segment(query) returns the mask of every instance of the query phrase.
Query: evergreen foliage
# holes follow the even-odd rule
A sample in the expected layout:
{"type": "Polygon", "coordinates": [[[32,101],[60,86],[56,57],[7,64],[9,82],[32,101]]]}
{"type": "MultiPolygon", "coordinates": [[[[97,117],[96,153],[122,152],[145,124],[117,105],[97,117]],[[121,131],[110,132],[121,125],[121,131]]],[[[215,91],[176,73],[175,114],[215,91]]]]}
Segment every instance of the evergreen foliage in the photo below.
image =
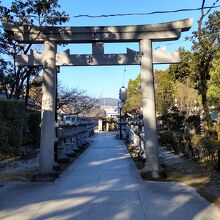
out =
{"type": "Polygon", "coordinates": [[[207,99],[208,105],[213,106],[217,109],[219,109],[220,111],[220,53],[219,50],[213,60],[212,65],[212,67],[210,73],[210,79],[208,82],[207,87],[208,85],[207,95],[207,99]]]}
{"type": "Polygon", "coordinates": [[[9,100],[11,101],[5,100],[0,100],[0,117],[1,121],[0,132],[0,148],[5,150],[6,151],[11,149],[12,148],[17,148],[21,145],[22,141],[23,133],[26,121],[26,115],[24,103],[20,101],[15,101],[9,100]]]}
{"type": "MultiPolygon", "coordinates": [[[[15,61],[16,55],[21,53],[26,54],[33,48],[32,44],[26,45],[16,42],[11,34],[2,32],[4,33],[0,33],[0,52],[7,57],[8,61],[0,59],[0,89],[4,91],[6,95],[7,99],[16,99],[18,100],[25,97],[26,106],[28,102],[29,92],[29,85],[30,79],[35,77],[39,74],[43,67],[15,67],[15,61]]],[[[18,23],[22,25],[36,25],[40,26],[47,25],[60,25],[64,23],[69,19],[68,15],[64,12],[60,10],[60,5],[58,4],[58,0],[29,0],[23,1],[21,0],[11,1],[11,6],[7,8],[0,1],[0,16],[1,22],[5,22],[18,23]]]]}
{"type": "Polygon", "coordinates": [[[125,112],[131,112],[140,111],[141,106],[142,108],[142,103],[141,86],[141,75],[139,74],[136,79],[132,80],[129,80],[127,91],[127,97],[123,110],[125,112]]]}
{"type": "Polygon", "coordinates": [[[174,86],[171,75],[170,75],[168,71],[156,70],[155,73],[156,94],[156,109],[159,114],[162,115],[166,114],[170,108],[174,105],[174,86]]]}

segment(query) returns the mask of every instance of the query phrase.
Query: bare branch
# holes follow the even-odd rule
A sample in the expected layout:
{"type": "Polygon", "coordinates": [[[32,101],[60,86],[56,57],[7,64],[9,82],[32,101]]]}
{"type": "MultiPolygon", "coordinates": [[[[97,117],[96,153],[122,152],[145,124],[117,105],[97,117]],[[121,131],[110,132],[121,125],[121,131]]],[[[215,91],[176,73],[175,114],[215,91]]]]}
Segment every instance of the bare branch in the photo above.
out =
{"type": "MultiPolygon", "coordinates": [[[[204,18],[207,14],[208,15],[212,8],[213,7],[220,1],[218,0],[216,0],[213,4],[211,8],[210,7],[204,15],[204,18]]],[[[205,0],[202,1],[205,3],[205,0]]],[[[204,9],[204,4],[203,7],[204,9]]]]}
{"type": "Polygon", "coordinates": [[[63,112],[67,113],[76,114],[76,115],[83,112],[88,110],[94,107],[95,103],[96,103],[96,99],[92,98],[87,95],[85,90],[82,90],[74,88],[69,89],[64,87],[60,84],[58,86],[58,92],[57,109],[59,112],[63,112]]]}

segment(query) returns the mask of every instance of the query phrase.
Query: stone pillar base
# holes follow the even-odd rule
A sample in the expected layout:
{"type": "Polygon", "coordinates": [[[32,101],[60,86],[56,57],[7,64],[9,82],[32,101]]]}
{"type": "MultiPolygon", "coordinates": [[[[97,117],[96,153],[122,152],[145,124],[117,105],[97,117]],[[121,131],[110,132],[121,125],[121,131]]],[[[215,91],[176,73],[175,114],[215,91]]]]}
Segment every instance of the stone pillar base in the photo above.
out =
{"type": "Polygon", "coordinates": [[[165,170],[163,169],[158,170],[160,171],[152,171],[148,170],[144,167],[141,171],[141,175],[143,179],[144,178],[146,180],[159,180],[166,179],[167,176],[165,170]]]}
{"type": "MultiPolygon", "coordinates": [[[[58,162],[60,164],[66,164],[71,162],[70,158],[66,157],[66,158],[59,159],[58,162]]],[[[74,155],[75,154],[72,155],[71,153],[70,157],[73,157],[74,155]]],[[[67,156],[69,156],[68,154],[67,156]]]]}
{"type": "Polygon", "coordinates": [[[144,179],[149,180],[155,180],[160,179],[160,177],[159,172],[145,171],[141,171],[141,175],[144,179]]]}
{"type": "Polygon", "coordinates": [[[35,182],[54,182],[56,178],[57,179],[58,178],[58,174],[57,172],[53,172],[51,173],[43,174],[39,173],[35,174],[32,178],[32,181],[35,182]]]}

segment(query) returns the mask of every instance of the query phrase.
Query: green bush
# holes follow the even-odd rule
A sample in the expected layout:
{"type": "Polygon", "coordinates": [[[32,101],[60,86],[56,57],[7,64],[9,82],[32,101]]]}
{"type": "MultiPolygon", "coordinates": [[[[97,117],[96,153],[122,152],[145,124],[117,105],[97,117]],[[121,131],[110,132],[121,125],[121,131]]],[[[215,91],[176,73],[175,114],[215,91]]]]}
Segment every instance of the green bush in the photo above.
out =
{"type": "Polygon", "coordinates": [[[159,131],[160,140],[160,144],[165,147],[166,147],[170,150],[175,150],[173,151],[177,153],[178,151],[178,144],[175,139],[174,134],[172,131],[161,131],[160,133],[159,131]]]}
{"type": "Polygon", "coordinates": [[[192,141],[194,148],[197,148],[200,154],[200,161],[203,162],[210,164],[214,166],[217,166],[218,159],[217,152],[220,151],[220,142],[213,138],[209,137],[203,137],[199,135],[194,135],[192,139],[192,141]]]}
{"type": "Polygon", "coordinates": [[[40,112],[29,112],[31,113],[27,113],[27,124],[25,134],[24,133],[23,145],[29,145],[39,147],[40,141],[40,128],[41,116],[40,112]]]}
{"type": "Polygon", "coordinates": [[[185,125],[188,129],[193,130],[195,130],[193,131],[197,134],[200,134],[201,130],[200,121],[201,123],[200,119],[200,115],[191,115],[187,117],[185,121],[185,125]]]}
{"type": "Polygon", "coordinates": [[[1,113],[0,111],[0,149],[1,151],[4,146],[8,146],[8,137],[7,132],[8,134],[8,129],[7,124],[1,113]]]}
{"type": "Polygon", "coordinates": [[[188,135],[181,132],[167,131],[163,131],[159,132],[160,139],[159,140],[160,144],[168,149],[173,151],[177,154],[181,153],[182,154],[185,156],[194,160],[196,160],[195,152],[194,151],[191,141],[191,137],[188,135]]]}
{"type": "Polygon", "coordinates": [[[168,130],[175,131],[179,131],[184,127],[183,124],[185,118],[183,114],[179,112],[169,112],[171,113],[167,113],[167,114],[160,117],[160,121],[161,119],[163,123],[163,127],[167,129],[168,130]]]}
{"type": "Polygon", "coordinates": [[[16,148],[20,146],[22,142],[23,131],[25,124],[26,120],[26,116],[25,107],[24,103],[20,101],[8,100],[0,100],[0,111],[1,119],[0,133],[1,145],[0,147],[5,149],[6,151],[10,149],[11,148],[16,148]]]}

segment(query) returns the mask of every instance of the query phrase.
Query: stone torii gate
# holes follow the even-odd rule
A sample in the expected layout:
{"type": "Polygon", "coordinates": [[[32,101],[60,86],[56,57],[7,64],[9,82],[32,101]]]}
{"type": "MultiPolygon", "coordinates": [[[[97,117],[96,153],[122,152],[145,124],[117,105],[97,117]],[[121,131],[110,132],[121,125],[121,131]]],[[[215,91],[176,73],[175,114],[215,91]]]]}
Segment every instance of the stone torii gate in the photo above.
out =
{"type": "Polygon", "coordinates": [[[56,67],[59,66],[88,66],[111,65],[141,65],[141,76],[142,82],[141,86],[143,98],[143,112],[145,140],[145,149],[147,160],[144,170],[145,174],[152,178],[159,178],[158,142],[156,124],[155,95],[154,87],[153,64],[160,64],[177,63],[181,61],[178,52],[168,52],[161,50],[152,51],[152,42],[176,40],[181,36],[181,32],[189,30],[192,24],[192,18],[182,20],[158,24],[154,24],[127,26],[109,26],[87,27],[73,27],[21,26],[14,24],[7,23],[3,24],[4,30],[11,33],[18,42],[32,44],[39,44],[43,43],[45,47],[43,54],[33,51],[28,55],[20,54],[17,58],[17,65],[24,66],[43,66],[43,85],[41,133],[40,152],[40,175],[49,175],[53,173],[55,132],[56,67]],[[126,54],[104,54],[104,43],[113,43],[115,42],[139,42],[140,51],[138,52],[128,49],[126,54]],[[92,43],[92,54],[86,54],[72,55],[69,50],[57,54],[57,44],[62,44],[77,43],[92,43]]]}

